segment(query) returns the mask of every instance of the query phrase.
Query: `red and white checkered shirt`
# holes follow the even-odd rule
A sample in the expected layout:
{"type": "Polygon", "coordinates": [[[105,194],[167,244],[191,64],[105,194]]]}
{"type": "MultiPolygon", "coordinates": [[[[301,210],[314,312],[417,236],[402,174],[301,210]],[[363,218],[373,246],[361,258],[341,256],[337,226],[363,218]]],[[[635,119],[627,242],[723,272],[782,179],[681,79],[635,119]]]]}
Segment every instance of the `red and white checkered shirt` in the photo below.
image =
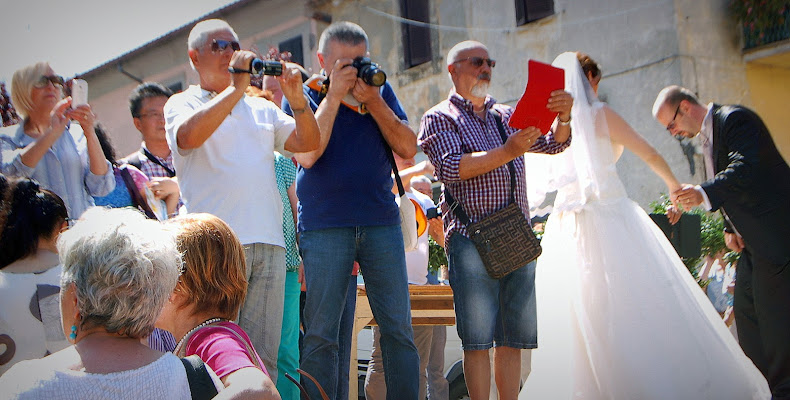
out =
{"type": "MultiPolygon", "coordinates": [[[[435,167],[435,173],[452,195],[461,205],[472,223],[476,222],[509,204],[510,196],[510,174],[507,163],[485,174],[462,181],[458,173],[462,154],[491,150],[504,145],[496,121],[489,111],[484,120],[474,113],[472,103],[452,91],[448,99],[438,104],[426,112],[422,117],[419,138],[419,144],[435,167]]],[[[526,193],[526,186],[523,156],[513,160],[516,173],[515,199],[528,218],[529,208],[526,193]]],[[[528,152],[554,154],[561,152],[570,145],[570,139],[563,143],[555,143],[552,131],[538,138],[528,152]]],[[[455,232],[468,236],[467,230],[454,213],[450,211],[443,192],[440,201],[447,239],[455,232]]],[[[511,107],[498,103],[489,96],[485,103],[486,110],[497,112],[501,115],[507,136],[520,131],[507,125],[513,111],[511,107]]]]}
{"type": "MultiPolygon", "coordinates": [[[[163,167],[147,158],[142,149],[146,147],[144,143],[139,151],[139,157],[141,162],[141,166],[140,170],[149,178],[158,177],[168,177],[170,176],[167,171],[163,167]]],[[[165,159],[154,155],[155,158],[173,171],[175,171],[172,154],[169,154],[165,159]]]]}

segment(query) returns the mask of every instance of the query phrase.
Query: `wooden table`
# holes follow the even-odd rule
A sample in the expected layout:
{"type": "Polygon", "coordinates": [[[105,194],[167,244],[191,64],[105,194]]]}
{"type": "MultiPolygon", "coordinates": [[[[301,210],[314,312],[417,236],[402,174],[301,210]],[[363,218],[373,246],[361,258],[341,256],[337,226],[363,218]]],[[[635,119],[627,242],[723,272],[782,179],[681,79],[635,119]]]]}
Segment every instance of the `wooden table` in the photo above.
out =
{"type": "MultiPolygon", "coordinates": [[[[452,289],[447,285],[409,285],[412,319],[412,325],[455,325],[455,316],[452,289]]],[[[358,400],[358,384],[357,337],[359,333],[366,325],[377,325],[372,313],[364,284],[357,286],[357,299],[351,349],[351,358],[349,378],[349,400],[358,400]]]]}

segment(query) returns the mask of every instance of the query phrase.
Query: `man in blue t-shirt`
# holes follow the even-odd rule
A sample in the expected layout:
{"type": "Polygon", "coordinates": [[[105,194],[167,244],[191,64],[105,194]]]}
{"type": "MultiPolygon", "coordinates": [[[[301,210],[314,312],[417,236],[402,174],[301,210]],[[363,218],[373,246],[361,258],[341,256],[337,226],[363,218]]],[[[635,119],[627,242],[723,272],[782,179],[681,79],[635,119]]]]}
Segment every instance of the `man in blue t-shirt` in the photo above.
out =
{"type": "MultiPolygon", "coordinates": [[[[348,22],[339,22],[329,26],[321,35],[317,55],[324,75],[313,77],[304,88],[315,114],[320,130],[320,147],[312,152],[295,154],[300,166],[297,177],[299,205],[298,227],[306,281],[306,299],[304,315],[305,334],[301,368],[316,378],[331,399],[345,390],[337,387],[339,324],[354,261],[358,261],[364,278],[372,311],[380,328],[388,399],[414,399],[418,397],[418,355],[413,340],[404,248],[398,208],[392,191],[391,165],[387,155],[388,147],[405,159],[416,154],[416,136],[407,123],[406,116],[389,83],[379,87],[367,85],[353,65],[355,59],[368,56],[368,38],[362,27],[348,22]]],[[[321,397],[314,384],[303,380],[311,399],[321,397]]],[[[291,114],[290,105],[284,101],[282,109],[291,114]]]]}

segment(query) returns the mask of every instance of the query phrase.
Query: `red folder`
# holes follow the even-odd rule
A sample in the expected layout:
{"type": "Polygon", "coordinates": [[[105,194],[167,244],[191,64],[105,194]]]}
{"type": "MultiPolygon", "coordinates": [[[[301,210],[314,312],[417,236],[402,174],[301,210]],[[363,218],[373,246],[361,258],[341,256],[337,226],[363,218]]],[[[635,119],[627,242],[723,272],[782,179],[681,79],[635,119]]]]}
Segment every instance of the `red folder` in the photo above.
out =
{"type": "Polygon", "coordinates": [[[511,117],[508,124],[513,128],[522,129],[532,126],[536,127],[544,134],[548,133],[557,113],[551,111],[546,107],[552,91],[564,89],[564,70],[538,61],[528,60],[528,84],[511,117]]]}

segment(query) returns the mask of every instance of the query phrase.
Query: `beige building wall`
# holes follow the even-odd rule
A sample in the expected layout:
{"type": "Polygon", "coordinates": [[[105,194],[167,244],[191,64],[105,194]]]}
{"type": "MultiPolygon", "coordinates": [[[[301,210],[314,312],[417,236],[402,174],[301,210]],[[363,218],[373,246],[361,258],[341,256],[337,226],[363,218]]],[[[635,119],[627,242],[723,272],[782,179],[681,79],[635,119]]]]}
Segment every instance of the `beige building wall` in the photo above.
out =
{"type": "MultiPolygon", "coordinates": [[[[790,159],[790,113],[787,106],[790,102],[790,62],[788,66],[777,65],[768,60],[756,60],[747,64],[746,71],[746,77],[750,87],[751,95],[750,102],[755,110],[762,118],[769,129],[776,144],[786,161],[790,159]]],[[[786,53],[783,58],[789,58],[786,53]]]]}

